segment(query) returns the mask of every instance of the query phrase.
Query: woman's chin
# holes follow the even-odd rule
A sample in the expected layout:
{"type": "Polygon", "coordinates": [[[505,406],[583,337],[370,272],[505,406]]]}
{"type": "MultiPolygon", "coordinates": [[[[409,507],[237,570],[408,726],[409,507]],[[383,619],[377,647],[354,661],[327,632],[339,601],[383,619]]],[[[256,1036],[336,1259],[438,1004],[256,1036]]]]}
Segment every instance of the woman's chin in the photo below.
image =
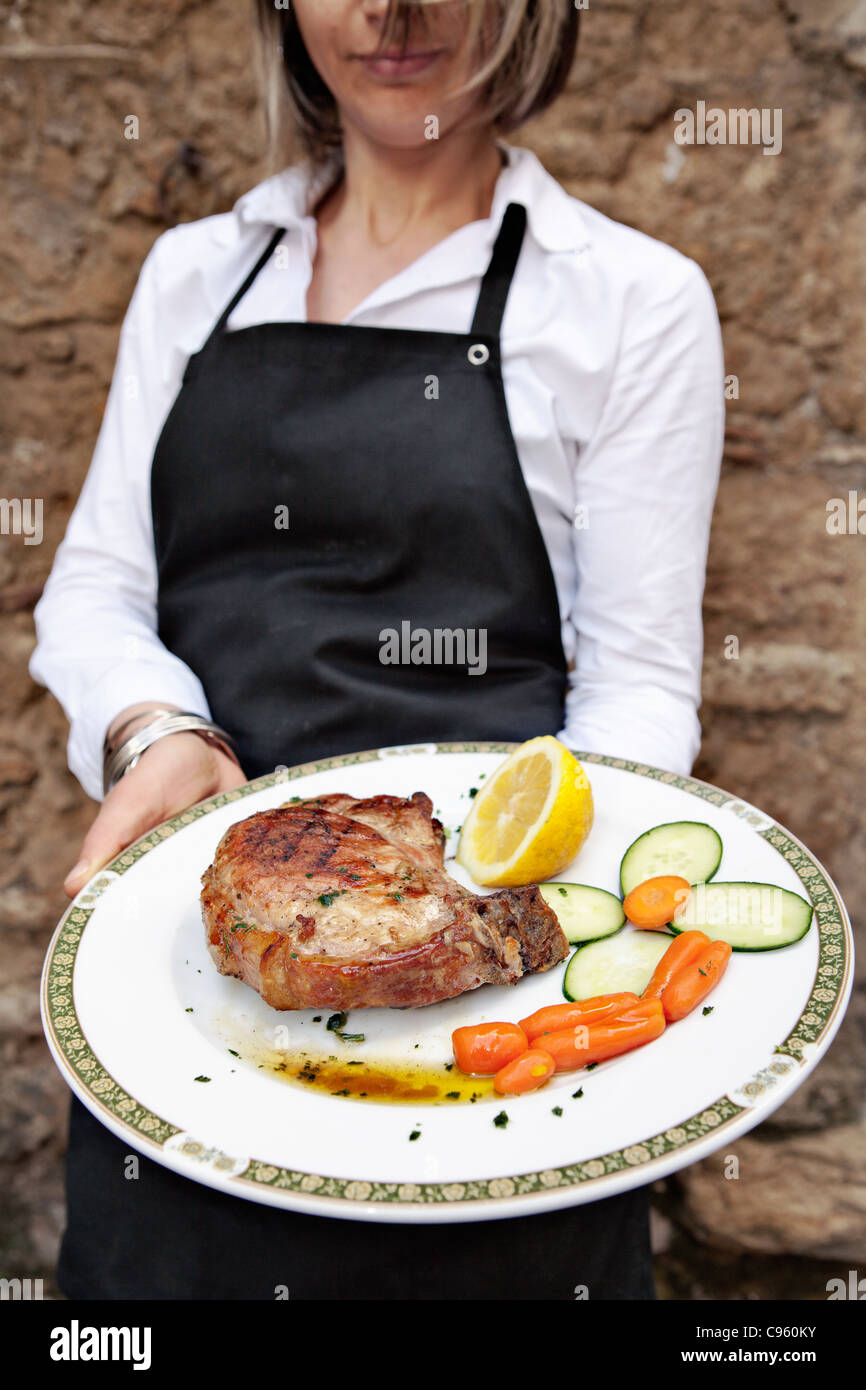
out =
{"type": "Polygon", "coordinates": [[[457,127],[466,128],[465,112],[449,111],[443,115],[443,104],[432,99],[418,103],[416,91],[411,93],[405,88],[396,87],[375,92],[375,99],[358,103],[353,110],[343,107],[343,127],[352,126],[368,141],[380,148],[401,151],[432,149],[457,127]]]}

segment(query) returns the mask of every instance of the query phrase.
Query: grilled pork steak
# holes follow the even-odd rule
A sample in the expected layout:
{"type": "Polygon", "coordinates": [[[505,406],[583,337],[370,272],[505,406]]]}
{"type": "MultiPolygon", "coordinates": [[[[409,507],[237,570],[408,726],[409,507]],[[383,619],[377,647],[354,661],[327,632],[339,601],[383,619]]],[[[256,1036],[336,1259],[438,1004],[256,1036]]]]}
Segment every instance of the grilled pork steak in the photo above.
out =
{"type": "Polygon", "coordinates": [[[452,997],[485,983],[513,984],[525,974],[546,970],[566,958],[569,948],[556,917],[533,886],[476,897],[444,873],[444,835],[428,796],[419,792],[408,799],[385,795],[360,800],[336,793],[254,814],[228,828],[202,881],[201,903],[209,950],[221,973],[235,976],[256,989],[270,1006],[283,1010],[313,1007],[340,1011],[368,1006],[421,1006],[452,997]]]}

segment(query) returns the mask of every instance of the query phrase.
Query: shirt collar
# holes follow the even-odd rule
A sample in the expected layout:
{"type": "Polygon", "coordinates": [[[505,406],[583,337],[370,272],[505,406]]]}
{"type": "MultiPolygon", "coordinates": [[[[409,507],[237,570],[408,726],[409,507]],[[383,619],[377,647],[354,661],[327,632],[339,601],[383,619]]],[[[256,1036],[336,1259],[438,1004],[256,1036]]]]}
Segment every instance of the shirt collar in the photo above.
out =
{"type": "MultiPolygon", "coordinates": [[[[492,203],[488,241],[491,246],[506,207],[511,202],[523,203],[527,207],[529,229],[536,242],[548,253],[579,251],[589,245],[591,238],[578,201],[569,195],[544,168],[532,151],[500,141],[496,142],[506,157],[506,162],[498,178],[492,203]]],[[[314,165],[308,160],[292,165],[257,185],[238,199],[233,210],[240,223],[290,227],[299,225],[309,218],[311,209],[336,175],[340,155],[335,154],[322,164],[314,165]]]]}

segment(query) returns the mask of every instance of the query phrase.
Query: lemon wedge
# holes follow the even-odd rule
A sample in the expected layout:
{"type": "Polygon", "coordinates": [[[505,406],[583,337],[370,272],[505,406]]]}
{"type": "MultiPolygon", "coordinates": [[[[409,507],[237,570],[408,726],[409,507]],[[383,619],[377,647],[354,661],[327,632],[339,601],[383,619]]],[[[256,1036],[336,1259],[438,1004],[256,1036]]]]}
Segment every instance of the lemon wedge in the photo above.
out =
{"type": "Polygon", "coordinates": [[[570,751],[553,736],[540,736],[525,742],[503,762],[476,796],[462,828],[456,858],[479,886],[508,887],[540,882],[555,876],[575,857],[591,830],[594,814],[592,790],[584,769],[570,751]]]}

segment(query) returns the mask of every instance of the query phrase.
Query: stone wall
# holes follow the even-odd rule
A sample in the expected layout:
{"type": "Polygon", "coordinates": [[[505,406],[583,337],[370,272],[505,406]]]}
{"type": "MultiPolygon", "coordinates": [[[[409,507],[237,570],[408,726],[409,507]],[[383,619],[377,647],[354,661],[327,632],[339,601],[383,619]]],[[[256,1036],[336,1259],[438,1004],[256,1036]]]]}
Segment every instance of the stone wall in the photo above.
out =
{"type": "MultiPolygon", "coordinates": [[[[728,373],[737,378],[706,586],[704,745],[695,773],[755,802],[786,824],[824,860],[854,910],[866,885],[864,684],[866,680],[866,575],[863,536],[827,534],[827,500],[866,492],[866,157],[866,17],[856,0],[591,0],[570,88],[555,111],[521,135],[572,193],[696,257],[713,283],[723,323],[728,373]],[[707,106],[782,108],[783,151],[770,158],[754,146],[680,146],[674,142],[675,111],[707,106]]],[[[44,498],[44,542],[26,547],[19,536],[0,537],[0,908],[6,935],[0,1005],[2,1131],[0,1135],[0,1273],[43,1275],[52,1267],[62,1218],[62,1136],[66,1093],[41,1040],[36,989],[42,953],[65,900],[60,885],[93,809],[64,767],[65,720],[52,698],[29,682],[25,664],[33,643],[32,610],[88,465],[110,376],[120,320],[145,253],[164,226],[223,209],[261,176],[263,144],[251,71],[246,7],[233,0],[89,0],[9,0],[0,44],[3,138],[12,196],[2,211],[3,495],[44,498]],[[129,115],[139,118],[139,139],[124,138],[129,115]]],[[[720,1155],[679,1175],[658,1189],[656,1231],[661,1291],[673,1297],[825,1297],[825,1282],[866,1256],[863,1095],[866,1030],[861,969],[853,1004],[835,1045],[810,1082],[759,1131],[735,1146],[743,1181],[724,1182],[720,1155]]]]}

